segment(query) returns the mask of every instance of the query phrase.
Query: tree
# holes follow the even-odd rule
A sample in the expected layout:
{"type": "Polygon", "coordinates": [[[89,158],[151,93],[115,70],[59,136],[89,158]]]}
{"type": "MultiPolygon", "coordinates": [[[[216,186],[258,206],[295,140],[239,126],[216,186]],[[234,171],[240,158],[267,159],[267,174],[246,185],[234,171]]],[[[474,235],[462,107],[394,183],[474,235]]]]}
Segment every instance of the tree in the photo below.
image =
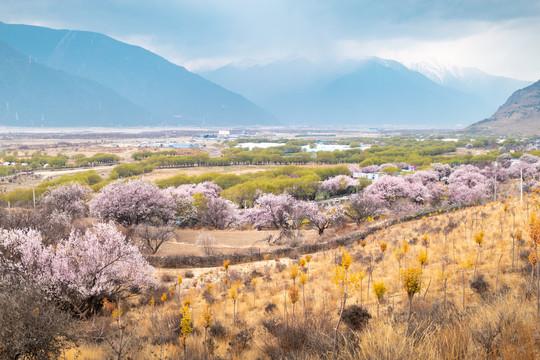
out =
{"type": "Polygon", "coordinates": [[[90,212],[92,215],[104,220],[112,220],[117,222],[122,225],[127,226],[144,222],[149,222],[155,219],[167,222],[173,219],[175,214],[175,204],[174,200],[154,184],[140,180],[130,180],[128,181],[116,181],[106,186],[89,202],[90,212]]]}
{"type": "Polygon", "coordinates": [[[383,281],[378,281],[380,282],[374,282],[373,285],[373,289],[377,298],[377,318],[379,318],[379,306],[385,295],[387,290],[386,286],[383,281]]]}
{"type": "Polygon", "coordinates": [[[450,175],[448,189],[449,187],[449,200],[454,203],[469,203],[483,199],[489,196],[490,192],[490,182],[485,176],[481,174],[480,170],[474,166],[470,165],[462,165],[450,175]]]}
{"type": "Polygon", "coordinates": [[[388,176],[383,176],[373,181],[364,191],[364,194],[372,199],[376,199],[387,204],[395,201],[401,198],[408,198],[410,191],[409,192],[410,187],[409,183],[400,177],[388,176]]]}
{"type": "MultiPolygon", "coordinates": [[[[308,218],[311,224],[317,228],[319,235],[323,235],[324,231],[331,226],[338,225],[342,224],[345,220],[345,215],[342,207],[328,207],[326,208],[321,208],[309,213],[308,218]]],[[[316,207],[318,205],[312,204],[316,207]]]]}
{"type": "Polygon", "coordinates": [[[255,201],[255,208],[248,210],[245,215],[246,220],[255,228],[266,228],[271,227],[278,229],[285,227],[293,214],[294,206],[296,201],[291,195],[285,194],[276,195],[272,194],[264,194],[255,201]]]}
{"type": "Polygon", "coordinates": [[[338,286],[340,291],[341,298],[341,302],[339,316],[338,321],[334,330],[336,339],[337,339],[337,332],[342,319],[344,310],[346,305],[346,301],[348,296],[349,287],[352,285],[351,280],[356,278],[350,276],[349,269],[353,261],[351,255],[346,251],[342,249],[341,260],[341,266],[334,266],[333,271],[334,272],[333,279],[334,284],[338,286]]]}
{"type": "MultiPolygon", "coordinates": [[[[531,218],[529,223],[529,227],[530,245],[534,252],[535,257],[538,261],[538,246],[540,245],[540,218],[535,213],[531,215],[531,218]]],[[[537,316],[540,316],[540,277],[539,270],[540,264],[536,260],[536,270],[537,284],[536,288],[537,296],[537,316]]]]}
{"type": "Polygon", "coordinates": [[[422,286],[422,282],[423,272],[421,268],[412,267],[407,269],[401,270],[399,272],[399,276],[402,282],[404,289],[407,293],[409,301],[408,312],[408,317],[407,321],[410,326],[410,322],[412,303],[414,295],[421,291],[422,286]]]}
{"type": "Polygon", "coordinates": [[[111,224],[99,223],[84,233],[73,231],[68,239],[60,240],[55,247],[44,245],[39,232],[32,230],[0,230],[0,258],[5,266],[18,269],[26,274],[46,295],[64,308],[82,316],[86,316],[100,309],[104,298],[112,299],[126,295],[130,292],[146,286],[153,286],[153,269],[146,261],[138,249],[111,224]]]}
{"type": "Polygon", "coordinates": [[[61,311],[39,291],[38,287],[30,283],[12,283],[0,285],[0,317],[1,321],[0,332],[0,358],[5,359],[59,359],[63,349],[72,345],[75,339],[75,334],[73,327],[73,321],[68,314],[61,311]]]}
{"type": "Polygon", "coordinates": [[[334,177],[329,178],[321,183],[319,190],[322,192],[325,192],[331,195],[341,195],[350,192],[351,188],[354,190],[359,185],[359,181],[351,177],[343,175],[339,175],[334,177]]]}
{"type": "Polygon", "coordinates": [[[212,197],[208,198],[202,195],[198,205],[198,218],[201,225],[213,227],[217,229],[225,229],[236,223],[238,219],[236,206],[231,201],[218,197],[212,197]]]}
{"type": "Polygon", "coordinates": [[[154,221],[150,223],[144,223],[140,224],[135,227],[135,234],[141,239],[143,244],[152,254],[156,254],[160,247],[166,242],[172,240],[175,236],[175,230],[172,223],[160,224],[159,225],[159,221],[154,221]]]}
{"type": "Polygon", "coordinates": [[[74,182],[63,184],[48,190],[39,199],[39,207],[46,213],[51,215],[54,211],[67,214],[71,218],[79,218],[86,215],[87,211],[85,200],[92,192],[91,188],[86,185],[74,182]]]}
{"type": "Polygon", "coordinates": [[[384,212],[385,206],[384,202],[380,198],[376,196],[371,196],[363,193],[361,194],[355,194],[350,197],[349,202],[345,207],[345,215],[355,222],[359,224],[371,218],[375,218],[379,216],[384,212]]]}

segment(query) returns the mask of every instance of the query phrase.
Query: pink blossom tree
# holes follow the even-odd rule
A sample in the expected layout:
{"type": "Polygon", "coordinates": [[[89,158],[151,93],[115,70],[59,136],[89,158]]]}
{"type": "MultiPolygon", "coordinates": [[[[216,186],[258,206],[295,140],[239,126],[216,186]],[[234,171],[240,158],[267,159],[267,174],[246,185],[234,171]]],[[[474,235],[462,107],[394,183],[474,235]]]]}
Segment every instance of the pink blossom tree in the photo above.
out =
{"type": "Polygon", "coordinates": [[[368,165],[370,166],[363,167],[359,169],[360,171],[358,172],[367,173],[376,173],[380,172],[381,168],[381,166],[377,165],[368,165]]]}
{"type": "Polygon", "coordinates": [[[462,165],[451,174],[448,181],[449,195],[449,200],[454,203],[471,203],[486,198],[490,195],[490,182],[481,172],[478,168],[472,165],[462,165]]]}
{"type": "Polygon", "coordinates": [[[340,195],[345,194],[349,192],[353,189],[359,186],[359,181],[351,177],[343,175],[339,175],[334,177],[329,178],[321,183],[319,191],[325,192],[331,195],[340,195]]]}
{"type": "Polygon", "coordinates": [[[409,198],[416,204],[423,204],[434,200],[438,200],[444,193],[444,188],[439,182],[439,175],[437,172],[430,170],[418,171],[413,174],[405,176],[404,180],[409,183],[409,187],[407,190],[409,198]]]}
{"type": "Polygon", "coordinates": [[[359,224],[371,218],[375,218],[383,214],[386,209],[386,202],[378,196],[365,193],[355,194],[350,197],[349,202],[344,209],[344,215],[359,224]]]}
{"type": "Polygon", "coordinates": [[[434,163],[430,165],[438,175],[438,180],[441,180],[445,178],[448,178],[452,172],[452,170],[451,166],[447,164],[434,163]]]}
{"type": "Polygon", "coordinates": [[[100,223],[83,233],[73,231],[68,239],[60,241],[56,247],[44,245],[40,233],[34,230],[8,230],[0,229],[0,263],[16,271],[32,281],[52,300],[79,315],[85,316],[100,309],[104,298],[111,299],[126,295],[130,292],[146,286],[153,286],[153,269],[146,261],[138,249],[111,224],[100,223]]]}
{"type": "Polygon", "coordinates": [[[154,285],[153,277],[154,269],[147,262],[137,247],[110,223],[99,223],[92,228],[83,233],[73,232],[67,240],[62,242],[57,246],[53,263],[53,269],[57,284],[56,292],[78,313],[84,315],[91,311],[99,309],[104,298],[113,299],[144,287],[154,285]]]}
{"type": "Polygon", "coordinates": [[[294,209],[294,205],[296,201],[291,195],[287,194],[273,195],[275,194],[264,194],[255,201],[255,207],[247,210],[244,214],[244,220],[256,228],[268,228],[272,227],[278,229],[285,227],[293,214],[294,209]]]}
{"type": "Polygon", "coordinates": [[[369,198],[375,199],[376,198],[382,202],[386,202],[388,206],[392,202],[393,202],[400,198],[407,198],[409,195],[409,183],[400,177],[388,176],[383,176],[373,181],[364,191],[364,194],[369,198]]]}
{"type": "Polygon", "coordinates": [[[324,207],[318,208],[316,204],[312,204],[317,207],[316,211],[310,212],[308,219],[313,226],[318,230],[318,234],[321,236],[327,228],[334,226],[342,225],[345,221],[345,213],[343,208],[339,206],[331,207],[324,207]]]}
{"type": "Polygon", "coordinates": [[[237,207],[233,202],[219,197],[212,197],[208,198],[204,197],[199,206],[198,213],[198,218],[202,226],[210,226],[219,229],[225,229],[236,224],[238,220],[237,207]]]}
{"type": "Polygon", "coordinates": [[[525,154],[520,157],[520,159],[521,161],[529,164],[535,164],[540,162],[540,157],[529,154],[525,154]]]}
{"type": "Polygon", "coordinates": [[[210,181],[207,181],[196,184],[182,184],[175,188],[171,187],[169,191],[173,196],[178,197],[192,196],[195,194],[199,193],[203,195],[207,198],[212,198],[219,197],[221,193],[222,189],[216,184],[210,181]]]}
{"type": "Polygon", "coordinates": [[[87,212],[86,199],[92,192],[89,186],[74,182],[60,185],[46,191],[39,199],[39,206],[45,213],[50,214],[54,212],[64,213],[71,218],[77,218],[84,217],[87,212]]]}
{"type": "Polygon", "coordinates": [[[166,224],[175,217],[175,203],[172,197],[167,195],[166,192],[161,190],[154,184],[140,180],[131,180],[125,181],[118,180],[106,186],[89,202],[90,212],[92,215],[104,220],[113,220],[125,226],[146,222],[150,222],[154,219],[158,219],[166,224]]]}

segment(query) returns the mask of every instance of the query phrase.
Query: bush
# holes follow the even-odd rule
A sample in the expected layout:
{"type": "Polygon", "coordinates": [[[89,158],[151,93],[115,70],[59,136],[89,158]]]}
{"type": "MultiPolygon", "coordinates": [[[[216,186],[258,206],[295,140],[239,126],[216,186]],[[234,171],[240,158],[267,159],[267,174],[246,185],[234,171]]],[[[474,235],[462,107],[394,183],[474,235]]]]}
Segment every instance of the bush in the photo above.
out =
{"type": "Polygon", "coordinates": [[[0,332],[0,359],[45,359],[60,358],[61,351],[73,344],[75,338],[71,319],[67,314],[60,311],[40,293],[36,290],[37,286],[27,286],[11,285],[0,289],[0,317],[1,321],[0,332]]]}
{"type": "Polygon", "coordinates": [[[489,295],[489,291],[490,287],[488,282],[485,280],[483,275],[478,275],[477,278],[472,281],[471,281],[470,285],[472,290],[478,294],[482,299],[484,299],[489,295]]]}
{"type": "Polygon", "coordinates": [[[222,322],[216,321],[215,323],[211,325],[210,330],[210,336],[216,339],[220,340],[224,339],[228,336],[229,332],[225,326],[220,323],[222,322]]]}
{"type": "Polygon", "coordinates": [[[343,322],[353,330],[358,331],[362,331],[366,327],[368,323],[371,318],[371,316],[368,311],[364,308],[356,305],[352,305],[344,309],[342,318],[343,322]]]}

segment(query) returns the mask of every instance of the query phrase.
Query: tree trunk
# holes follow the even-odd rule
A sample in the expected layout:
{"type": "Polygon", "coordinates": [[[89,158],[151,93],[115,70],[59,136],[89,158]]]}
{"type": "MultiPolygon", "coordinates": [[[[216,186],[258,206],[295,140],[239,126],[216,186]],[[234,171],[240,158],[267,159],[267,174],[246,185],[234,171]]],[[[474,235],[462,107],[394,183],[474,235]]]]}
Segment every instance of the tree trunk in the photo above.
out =
{"type": "Polygon", "coordinates": [[[473,276],[473,279],[476,279],[476,273],[479,260],[481,246],[480,243],[478,247],[477,258],[475,264],[473,276]]]}
{"type": "Polygon", "coordinates": [[[464,311],[465,309],[465,281],[464,272],[462,269],[462,305],[464,311]]]}
{"type": "Polygon", "coordinates": [[[207,329],[205,326],[204,346],[204,357],[206,360],[208,356],[207,355],[207,345],[208,347],[207,340],[207,329]]]}
{"type": "Polygon", "coordinates": [[[456,259],[455,244],[455,238],[452,239],[453,245],[453,261],[454,271],[455,269],[456,263],[456,259]]]}
{"type": "Polygon", "coordinates": [[[337,344],[337,334],[339,326],[341,322],[346,302],[347,296],[347,269],[345,272],[345,275],[343,287],[344,290],[342,302],[340,311],[338,321],[335,328],[335,334],[336,346],[337,344]]]}
{"type": "MultiPolygon", "coordinates": [[[[363,298],[362,283],[363,279],[360,279],[361,284],[360,291],[360,304],[362,307],[363,303],[363,298]]],[[[369,286],[367,290],[369,293],[369,286]]]]}
{"type": "Polygon", "coordinates": [[[514,266],[515,250],[515,237],[516,236],[512,235],[512,269],[516,268],[514,266]]]}
{"type": "Polygon", "coordinates": [[[540,316],[540,278],[539,273],[538,275],[540,265],[540,261],[538,261],[538,247],[534,247],[534,253],[536,257],[536,314],[539,318],[540,316]]]}
{"type": "Polygon", "coordinates": [[[446,278],[443,283],[443,309],[446,309],[446,280],[447,282],[446,278]]]}
{"type": "Polygon", "coordinates": [[[302,285],[303,301],[303,306],[304,318],[305,316],[306,309],[305,304],[305,285],[302,285]]]}
{"type": "Polygon", "coordinates": [[[408,313],[407,323],[408,323],[407,329],[407,333],[409,333],[410,327],[411,312],[412,308],[412,302],[413,296],[409,295],[408,313]]]}
{"type": "Polygon", "coordinates": [[[499,276],[500,265],[503,255],[502,251],[501,250],[501,254],[498,261],[497,271],[496,280],[496,285],[495,290],[497,293],[498,288],[498,284],[499,276]]]}

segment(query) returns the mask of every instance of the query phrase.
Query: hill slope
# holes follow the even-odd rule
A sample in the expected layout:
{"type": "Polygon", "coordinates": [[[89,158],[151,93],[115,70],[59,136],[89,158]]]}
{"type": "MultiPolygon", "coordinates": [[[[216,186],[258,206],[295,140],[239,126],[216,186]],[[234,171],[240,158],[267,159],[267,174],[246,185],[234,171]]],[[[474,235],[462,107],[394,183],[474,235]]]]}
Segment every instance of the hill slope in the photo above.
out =
{"type": "Polygon", "coordinates": [[[28,57],[16,51],[4,42],[0,41],[0,121],[1,125],[22,126],[75,126],[81,124],[90,124],[94,126],[115,126],[119,123],[133,126],[148,122],[150,115],[112,90],[90,80],[73,76],[62,71],[52,69],[31,61],[28,57]]]}
{"type": "Polygon", "coordinates": [[[540,136],[540,81],[529,86],[514,92],[502,106],[488,119],[479,122],[469,127],[469,130],[480,132],[486,132],[499,134],[533,136],[533,135],[540,136]]]}
{"type": "Polygon", "coordinates": [[[55,30],[36,26],[16,25],[0,23],[0,38],[18,51],[30,56],[35,61],[47,66],[95,81],[114,90],[127,99],[150,112],[155,120],[147,125],[183,124],[230,125],[249,125],[274,123],[275,119],[268,113],[241,96],[211,82],[140,47],[126,44],[101,34],[83,31],[55,30]]]}

